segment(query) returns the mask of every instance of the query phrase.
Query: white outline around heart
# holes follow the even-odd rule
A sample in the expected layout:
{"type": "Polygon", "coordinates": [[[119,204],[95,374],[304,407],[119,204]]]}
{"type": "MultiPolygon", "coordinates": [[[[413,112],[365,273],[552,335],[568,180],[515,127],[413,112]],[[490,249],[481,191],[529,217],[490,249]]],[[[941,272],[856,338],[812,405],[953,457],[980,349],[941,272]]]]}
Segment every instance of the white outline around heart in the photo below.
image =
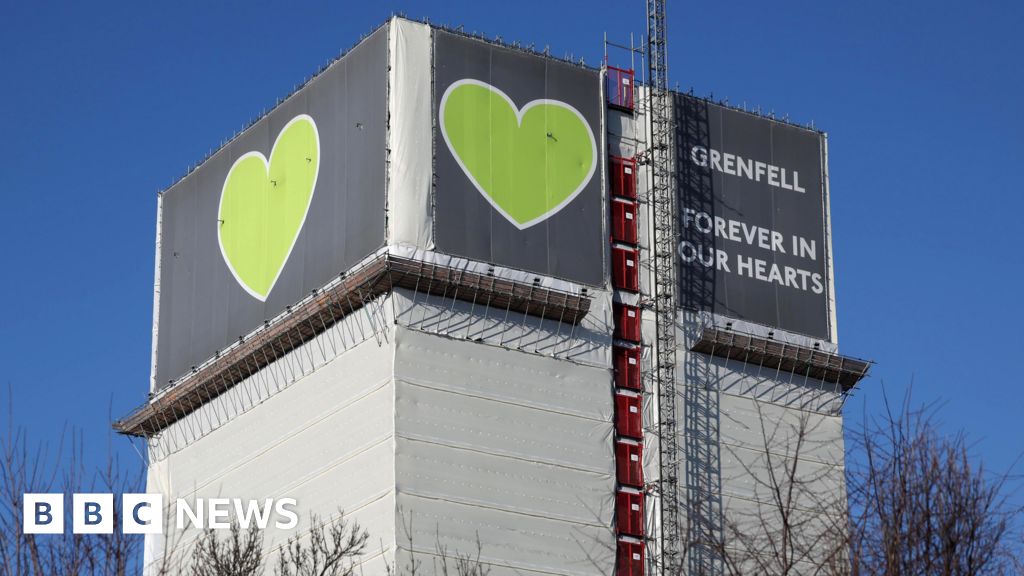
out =
{"type": "Polygon", "coordinates": [[[450,152],[471,183],[491,205],[511,223],[519,229],[523,230],[547,219],[556,214],[578,196],[589,183],[594,175],[599,159],[597,154],[596,141],[590,125],[578,110],[564,102],[550,99],[538,99],[529,102],[520,109],[515,104],[510,97],[497,87],[478,80],[466,78],[452,83],[443,94],[439,107],[441,133],[450,152]],[[521,128],[522,118],[530,108],[540,105],[552,105],[564,108],[575,114],[586,128],[592,147],[592,163],[589,172],[575,191],[569,195],[555,207],[530,221],[520,224],[498,205],[490,195],[485,191],[462,161],[452,144],[448,136],[444,119],[444,113],[448,98],[453,90],[464,85],[475,85],[487,88],[495,92],[503,98],[516,113],[517,123],[521,128]]]}
{"type": "Polygon", "coordinates": [[[249,287],[236,271],[230,261],[225,251],[221,236],[221,212],[224,194],[231,175],[236,166],[246,158],[255,156],[261,158],[268,178],[269,176],[269,159],[258,151],[250,151],[239,157],[232,165],[225,177],[218,205],[218,215],[217,230],[218,244],[223,258],[228,268],[241,287],[253,297],[263,302],[268,298],[288,261],[305,223],[315,192],[322,158],[318,128],[312,117],[307,114],[300,114],[289,121],[279,132],[270,153],[270,157],[272,157],[280,138],[293,123],[302,120],[308,120],[312,127],[316,142],[318,159],[309,200],[302,218],[288,251],[268,289],[266,295],[262,296],[249,287]]]}

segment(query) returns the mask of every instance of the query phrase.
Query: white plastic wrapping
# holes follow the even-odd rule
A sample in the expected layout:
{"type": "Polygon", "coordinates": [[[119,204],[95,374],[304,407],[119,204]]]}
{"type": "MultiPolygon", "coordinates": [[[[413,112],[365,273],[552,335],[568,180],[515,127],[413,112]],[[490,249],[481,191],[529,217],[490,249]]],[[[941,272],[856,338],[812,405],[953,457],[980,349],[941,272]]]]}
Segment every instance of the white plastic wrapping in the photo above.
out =
{"type": "Polygon", "coordinates": [[[399,528],[399,564],[407,560],[411,549],[421,558],[436,552],[438,538],[450,553],[475,553],[477,535],[482,543],[481,560],[496,567],[494,573],[598,574],[613,567],[614,535],[611,530],[615,483],[609,370],[423,333],[400,326],[396,329],[396,436],[397,524],[412,525],[411,533],[399,528]]]}
{"type": "MultiPolygon", "coordinates": [[[[393,346],[370,339],[343,353],[309,375],[241,414],[237,414],[211,434],[191,443],[176,452],[149,464],[147,492],[163,493],[167,504],[181,497],[193,503],[195,498],[225,497],[246,499],[295,498],[301,522],[295,530],[280,531],[271,524],[264,535],[267,548],[271,555],[290,537],[302,536],[308,528],[310,510],[325,518],[342,510],[370,531],[375,545],[367,557],[368,567],[382,562],[379,542],[389,551],[394,541],[394,454],[392,441],[394,426],[393,346]]],[[[147,537],[147,559],[157,560],[163,557],[165,542],[186,554],[198,532],[169,530],[164,534],[147,537]]]]}
{"type": "Polygon", "coordinates": [[[842,419],[836,416],[798,410],[765,402],[760,402],[750,397],[725,394],[720,397],[720,440],[723,446],[732,446],[765,449],[776,455],[793,454],[797,449],[798,439],[802,436],[800,449],[800,458],[826,465],[841,466],[844,455],[842,419]]]}
{"type": "Polygon", "coordinates": [[[156,233],[154,264],[153,311],[152,322],[151,362],[150,393],[156,391],[157,387],[156,383],[157,373],[159,325],[160,313],[161,267],[162,243],[163,211],[163,194],[157,196],[156,233]]]}
{"type": "Polygon", "coordinates": [[[430,26],[399,18],[392,18],[390,33],[389,113],[388,143],[390,154],[388,171],[389,242],[393,244],[406,243],[425,248],[433,248],[431,197],[433,165],[432,151],[431,76],[431,33],[430,26]]]}

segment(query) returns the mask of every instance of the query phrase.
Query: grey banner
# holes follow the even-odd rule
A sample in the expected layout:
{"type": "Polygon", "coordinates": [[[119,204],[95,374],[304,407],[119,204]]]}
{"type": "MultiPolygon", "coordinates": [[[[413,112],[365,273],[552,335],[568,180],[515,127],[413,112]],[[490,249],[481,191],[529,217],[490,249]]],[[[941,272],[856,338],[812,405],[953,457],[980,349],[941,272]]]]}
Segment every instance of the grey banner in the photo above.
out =
{"type": "Polygon", "coordinates": [[[598,71],[444,32],[434,31],[435,111],[435,238],[438,251],[592,285],[605,283],[605,257],[604,213],[602,209],[602,171],[604,152],[602,142],[600,77],[598,71]],[[468,84],[494,91],[497,106],[518,115],[519,127],[498,126],[498,117],[458,109],[462,123],[445,124],[445,96],[454,87],[468,84]],[[528,119],[528,111],[547,105],[540,100],[556,102],[546,112],[574,109],[589,129],[594,145],[592,153],[579,146],[579,156],[568,150],[579,144],[573,127],[548,121],[548,133],[529,137],[530,122],[539,123],[538,115],[528,119]],[[516,213],[509,199],[532,194],[548,203],[541,209],[516,213]],[[475,150],[487,149],[491,157],[476,160],[459,156],[458,138],[475,143],[475,150]],[[537,159],[536,163],[523,162],[506,172],[490,168],[518,152],[537,159]],[[556,179],[567,172],[555,163],[569,161],[568,173],[584,164],[579,179],[556,179]],[[546,181],[536,176],[549,169],[553,178],[546,181]],[[484,123],[492,133],[475,132],[484,123]],[[594,164],[587,177],[588,160],[594,164]]]}
{"type": "MultiPolygon", "coordinates": [[[[158,390],[279,313],[385,244],[385,159],[387,60],[387,27],[382,27],[299,91],[163,194],[163,210],[156,382],[158,390]],[[295,234],[283,234],[292,244],[281,268],[275,262],[266,266],[279,272],[270,288],[253,280],[247,289],[243,257],[259,263],[264,256],[250,253],[257,248],[245,245],[253,236],[239,235],[238,250],[250,251],[232,260],[222,243],[225,228],[239,222],[223,222],[221,201],[230,169],[247,154],[259,153],[273,165],[272,151],[287,125],[303,115],[313,119],[318,137],[318,171],[303,222],[295,234]]],[[[271,190],[293,192],[283,181],[270,180],[271,190]]],[[[240,187],[242,204],[255,197],[240,187]]],[[[270,166],[268,178],[278,178],[276,167],[270,166]]],[[[272,213],[264,228],[276,228],[272,213]]],[[[280,170],[287,181],[293,165],[280,170]]],[[[305,159],[311,166],[316,159],[311,153],[305,159]]],[[[262,235],[282,234],[266,229],[262,235]]],[[[234,213],[248,214],[243,207],[234,213]]]]}
{"type": "Polygon", "coordinates": [[[828,302],[829,288],[825,211],[824,136],[817,132],[720,106],[678,93],[673,99],[676,122],[676,165],[678,170],[680,243],[677,247],[680,267],[681,304],[688,308],[708,311],[822,339],[830,337],[828,302]]]}

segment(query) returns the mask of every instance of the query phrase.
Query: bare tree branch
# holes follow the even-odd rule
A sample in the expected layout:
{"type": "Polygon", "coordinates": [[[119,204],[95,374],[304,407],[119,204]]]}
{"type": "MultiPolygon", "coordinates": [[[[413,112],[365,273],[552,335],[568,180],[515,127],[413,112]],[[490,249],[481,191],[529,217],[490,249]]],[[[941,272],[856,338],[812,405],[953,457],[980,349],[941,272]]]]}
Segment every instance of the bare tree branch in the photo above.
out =
{"type": "Polygon", "coordinates": [[[362,529],[357,521],[348,526],[342,511],[337,520],[328,525],[317,515],[312,516],[308,544],[303,544],[303,538],[298,537],[290,538],[287,545],[280,555],[276,572],[277,576],[352,576],[355,572],[355,560],[365,552],[369,538],[368,532],[362,529]]]}
{"type": "Polygon", "coordinates": [[[258,576],[263,574],[263,531],[253,525],[244,532],[236,522],[231,525],[228,537],[224,539],[219,538],[215,530],[208,528],[196,542],[192,552],[192,560],[190,576],[258,576]]]}

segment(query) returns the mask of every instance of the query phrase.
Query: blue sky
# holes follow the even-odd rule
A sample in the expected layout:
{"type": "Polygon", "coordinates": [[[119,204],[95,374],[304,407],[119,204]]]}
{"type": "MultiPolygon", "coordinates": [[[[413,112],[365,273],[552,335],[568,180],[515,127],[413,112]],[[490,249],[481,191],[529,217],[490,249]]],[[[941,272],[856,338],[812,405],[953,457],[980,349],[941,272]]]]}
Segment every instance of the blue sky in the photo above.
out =
{"type": "MultiPolygon", "coordinates": [[[[521,2],[210,3],[8,3],[0,27],[2,63],[0,166],[0,260],[4,271],[0,285],[0,383],[12,390],[15,424],[25,425],[34,440],[54,439],[65,425],[82,429],[88,458],[104,454],[110,420],[144,401],[149,374],[155,196],[201,157],[320,66],[397,11],[475,30],[599,62],[604,31],[620,42],[646,31],[642,2],[521,2]]],[[[913,381],[916,400],[943,402],[940,416],[946,431],[966,430],[992,468],[1006,469],[1024,449],[1020,414],[1024,407],[1024,382],[1017,365],[1022,314],[1020,215],[1024,208],[1019,173],[1024,167],[1023,5],[1016,2],[688,2],[671,2],[669,17],[670,77],[683,88],[814,124],[830,133],[831,186],[840,340],[843,352],[878,362],[847,408],[850,424],[881,407],[881,383],[897,398],[913,381]]],[[[125,457],[140,462],[124,439],[113,443],[125,457]]],[[[8,420],[6,390],[0,420],[8,420]]]]}

